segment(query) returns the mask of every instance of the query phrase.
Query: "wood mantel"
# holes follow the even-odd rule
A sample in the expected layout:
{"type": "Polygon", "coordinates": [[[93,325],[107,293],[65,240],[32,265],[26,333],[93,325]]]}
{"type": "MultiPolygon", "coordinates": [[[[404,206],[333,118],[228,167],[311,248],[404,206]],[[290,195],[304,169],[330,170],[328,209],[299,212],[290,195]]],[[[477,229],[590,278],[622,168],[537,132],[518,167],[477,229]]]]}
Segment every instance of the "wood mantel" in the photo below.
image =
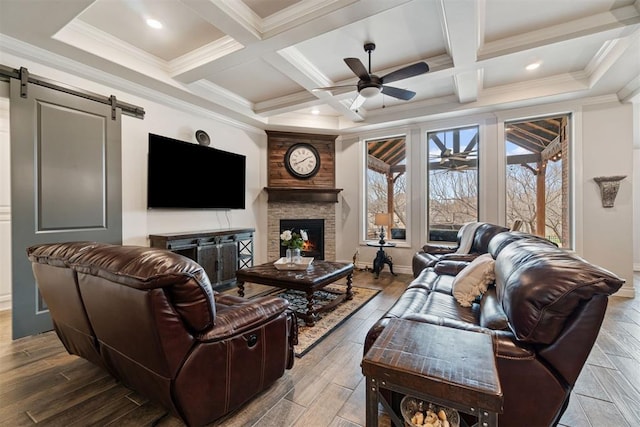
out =
{"type": "Polygon", "coordinates": [[[338,203],[338,193],[344,189],[338,188],[304,187],[264,187],[268,194],[268,202],[305,202],[338,203]]]}

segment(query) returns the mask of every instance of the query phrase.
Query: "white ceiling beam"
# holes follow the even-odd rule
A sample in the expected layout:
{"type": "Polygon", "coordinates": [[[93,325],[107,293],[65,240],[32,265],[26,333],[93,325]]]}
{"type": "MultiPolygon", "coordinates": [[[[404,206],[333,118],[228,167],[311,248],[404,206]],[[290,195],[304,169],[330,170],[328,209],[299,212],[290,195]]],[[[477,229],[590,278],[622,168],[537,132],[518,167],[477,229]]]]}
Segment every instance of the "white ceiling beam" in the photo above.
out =
{"type": "Polygon", "coordinates": [[[465,103],[477,100],[478,96],[478,73],[475,68],[479,43],[478,36],[479,7],[484,7],[484,2],[471,2],[464,0],[441,0],[440,4],[443,28],[447,50],[452,59],[455,70],[454,80],[456,93],[460,102],[465,103]]]}
{"type": "Polygon", "coordinates": [[[480,61],[523,51],[586,36],[614,30],[619,30],[619,38],[634,32],[640,22],[640,11],[633,6],[627,6],[568,22],[547,27],[510,37],[486,43],[479,48],[478,57],[480,61]]]}
{"type": "MultiPolygon", "coordinates": [[[[355,21],[363,20],[410,1],[406,0],[362,1],[344,0],[347,5],[323,15],[314,14],[315,18],[307,21],[302,26],[300,21],[290,28],[272,36],[250,43],[248,39],[236,39],[246,47],[237,51],[218,59],[186,71],[173,77],[183,82],[191,82],[204,79],[208,76],[244,63],[252,61],[269,51],[275,52],[306,40],[340,28],[355,21]]],[[[224,21],[223,17],[227,15],[223,6],[220,13],[223,18],[217,17],[216,22],[220,20],[224,21]]],[[[195,5],[199,4],[203,0],[182,0],[195,5]]],[[[217,2],[222,0],[210,0],[217,2]]],[[[210,22],[217,26],[214,22],[210,22]]]]}
{"type": "Polygon", "coordinates": [[[640,76],[633,79],[626,84],[617,94],[617,95],[621,102],[625,102],[640,103],[640,76]]]}
{"type": "Polygon", "coordinates": [[[241,44],[246,46],[262,39],[260,28],[261,20],[254,12],[241,1],[213,0],[209,1],[195,0],[180,0],[186,5],[204,19],[223,32],[241,44]]]}
{"type": "Polygon", "coordinates": [[[601,48],[585,68],[585,71],[589,77],[590,88],[596,85],[624,54],[631,44],[630,36],[623,39],[608,40],[601,48]]]}
{"type": "MultiPolygon", "coordinates": [[[[307,90],[308,95],[324,101],[338,112],[346,116],[351,120],[363,120],[361,115],[346,108],[332,96],[330,92],[324,91],[313,91],[314,88],[323,87],[333,85],[330,79],[318,70],[299,50],[294,47],[290,47],[273,54],[267,55],[262,58],[268,63],[307,90]]],[[[266,103],[259,106],[257,110],[262,114],[268,113],[267,108],[273,111],[281,111],[289,101],[286,97],[269,101],[270,107],[266,103]]],[[[295,105],[289,103],[288,108],[297,109],[295,105]]]]}
{"type": "Polygon", "coordinates": [[[479,90],[478,75],[478,71],[471,70],[466,72],[456,73],[454,76],[455,91],[460,103],[466,103],[476,101],[478,98],[479,90]]]}

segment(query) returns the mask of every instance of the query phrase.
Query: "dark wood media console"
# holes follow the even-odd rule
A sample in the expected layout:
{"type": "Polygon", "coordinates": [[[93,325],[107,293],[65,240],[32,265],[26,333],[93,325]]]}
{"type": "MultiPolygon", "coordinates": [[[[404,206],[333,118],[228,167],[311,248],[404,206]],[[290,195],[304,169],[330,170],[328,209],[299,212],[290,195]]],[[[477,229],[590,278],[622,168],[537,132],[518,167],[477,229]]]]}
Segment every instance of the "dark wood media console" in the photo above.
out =
{"type": "Polygon", "coordinates": [[[201,265],[205,270],[214,289],[219,291],[230,287],[236,283],[236,270],[253,266],[253,235],[255,228],[240,228],[238,229],[222,229],[177,233],[154,234],[149,236],[151,247],[167,249],[192,259],[201,265]]]}

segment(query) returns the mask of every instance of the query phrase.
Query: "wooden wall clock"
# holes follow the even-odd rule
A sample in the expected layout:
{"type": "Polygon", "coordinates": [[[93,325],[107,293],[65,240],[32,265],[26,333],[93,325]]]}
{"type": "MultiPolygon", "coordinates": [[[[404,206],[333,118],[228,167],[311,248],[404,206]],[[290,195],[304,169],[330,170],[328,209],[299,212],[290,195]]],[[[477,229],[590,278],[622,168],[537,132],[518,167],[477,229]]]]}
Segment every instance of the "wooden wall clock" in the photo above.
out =
{"type": "Polygon", "coordinates": [[[301,179],[307,179],[316,175],[319,171],[321,162],[319,152],[313,145],[306,143],[296,143],[287,150],[284,160],[285,166],[290,173],[294,176],[301,179]]]}

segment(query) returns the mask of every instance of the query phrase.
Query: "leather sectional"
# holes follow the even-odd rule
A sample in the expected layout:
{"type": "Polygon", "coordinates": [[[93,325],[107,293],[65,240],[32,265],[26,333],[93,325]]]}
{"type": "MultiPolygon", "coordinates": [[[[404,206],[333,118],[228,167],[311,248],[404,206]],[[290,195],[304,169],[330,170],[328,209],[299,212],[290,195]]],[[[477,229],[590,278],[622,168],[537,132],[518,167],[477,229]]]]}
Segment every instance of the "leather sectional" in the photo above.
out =
{"type": "MultiPolygon", "coordinates": [[[[542,238],[519,232],[502,231],[494,235],[488,243],[487,249],[494,261],[495,285],[491,285],[470,307],[463,307],[452,294],[457,273],[470,264],[464,261],[442,260],[421,271],[387,313],[370,328],[366,338],[364,352],[368,350],[391,318],[399,318],[492,335],[497,367],[504,397],[504,411],[499,417],[499,426],[547,426],[556,425],[566,408],[571,391],[598,335],[609,297],[621,287],[624,281],[610,272],[598,267],[542,238]]],[[[488,362],[481,360],[469,360],[471,364],[488,362]]]]}

